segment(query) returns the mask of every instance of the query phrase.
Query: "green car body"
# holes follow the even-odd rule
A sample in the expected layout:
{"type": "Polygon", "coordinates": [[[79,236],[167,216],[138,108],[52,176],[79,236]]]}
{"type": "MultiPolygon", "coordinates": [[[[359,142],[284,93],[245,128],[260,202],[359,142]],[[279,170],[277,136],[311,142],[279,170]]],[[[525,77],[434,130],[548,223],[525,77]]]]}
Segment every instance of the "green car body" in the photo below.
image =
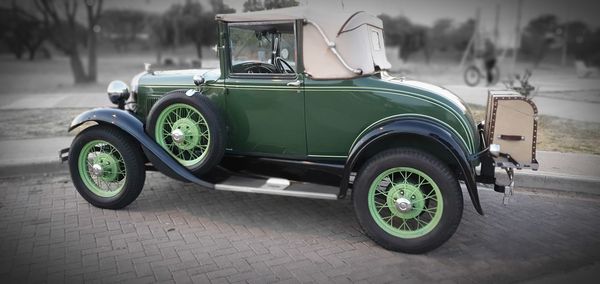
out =
{"type": "MultiPolygon", "coordinates": [[[[307,160],[324,159],[344,162],[355,142],[371,127],[381,120],[403,117],[421,117],[440,123],[457,136],[470,156],[480,150],[479,134],[471,113],[463,101],[446,89],[425,83],[394,78],[383,72],[350,79],[316,80],[302,73],[301,59],[294,76],[274,76],[268,79],[230,74],[227,44],[226,23],[221,23],[219,46],[224,46],[218,51],[222,68],[213,70],[193,70],[145,72],[137,77],[133,85],[137,104],[136,114],[142,119],[146,117],[152,105],[166,93],[174,90],[195,88],[192,77],[198,74],[205,76],[206,82],[201,88],[203,93],[219,106],[228,126],[226,153],[307,160]],[[288,82],[300,82],[299,86],[288,86],[288,82]]],[[[298,53],[302,54],[301,43],[298,53]]]]}
{"type": "Polygon", "coordinates": [[[70,148],[61,150],[61,160],[68,160],[74,185],[83,197],[98,208],[121,209],[135,200],[143,188],[146,170],[157,170],[172,178],[196,184],[208,189],[325,199],[343,199],[350,188],[358,221],[365,232],[384,247],[394,250],[415,253],[428,251],[442,244],[454,233],[462,217],[463,201],[459,180],[463,180],[476,211],[483,215],[476,183],[494,184],[495,191],[510,193],[512,189],[512,169],[531,166],[512,159],[511,154],[532,154],[531,165],[537,166],[535,159],[535,105],[519,96],[503,93],[488,95],[487,123],[476,123],[467,105],[449,90],[422,82],[392,77],[386,72],[391,66],[385,57],[382,21],[363,12],[341,14],[331,19],[329,14],[302,8],[278,10],[217,16],[219,68],[157,71],[149,67],[133,78],[130,91],[125,83],[113,80],[107,90],[110,99],[119,108],[101,108],[84,112],[74,119],[69,129],[84,128],[75,138],[70,148]],[[519,114],[532,121],[533,133],[532,151],[521,146],[532,139],[506,123],[519,107],[519,114]],[[511,182],[508,186],[496,183],[495,167],[505,168],[511,182]],[[501,146],[489,141],[497,141],[514,153],[500,153],[501,146]],[[331,24],[327,27],[319,26],[318,22],[331,24]]]}
{"type": "Polygon", "coordinates": [[[379,74],[348,80],[312,80],[301,75],[291,80],[244,78],[232,78],[216,70],[191,70],[186,72],[145,74],[140,78],[137,93],[138,108],[136,112],[141,118],[145,117],[154,103],[166,93],[180,89],[194,89],[192,77],[200,72],[207,77],[207,82],[202,88],[203,93],[216,103],[226,118],[229,126],[227,152],[246,155],[264,155],[296,159],[331,159],[344,161],[353,145],[371,126],[384,119],[410,116],[427,118],[441,123],[459,137],[465,148],[472,154],[480,150],[477,128],[469,109],[458,97],[445,89],[427,84],[388,77],[379,74]],[[300,87],[286,86],[286,83],[298,80],[303,82],[300,87]]]}

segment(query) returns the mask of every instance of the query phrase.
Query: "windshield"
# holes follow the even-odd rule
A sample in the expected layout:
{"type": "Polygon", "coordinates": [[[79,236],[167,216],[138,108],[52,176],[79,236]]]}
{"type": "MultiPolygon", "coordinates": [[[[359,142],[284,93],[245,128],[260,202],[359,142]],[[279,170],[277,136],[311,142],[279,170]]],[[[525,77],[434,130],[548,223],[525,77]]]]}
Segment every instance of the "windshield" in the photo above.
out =
{"type": "Polygon", "coordinates": [[[293,23],[279,23],[275,24],[235,24],[229,25],[229,40],[231,61],[231,71],[234,73],[293,73],[296,65],[296,53],[295,32],[293,23]]]}

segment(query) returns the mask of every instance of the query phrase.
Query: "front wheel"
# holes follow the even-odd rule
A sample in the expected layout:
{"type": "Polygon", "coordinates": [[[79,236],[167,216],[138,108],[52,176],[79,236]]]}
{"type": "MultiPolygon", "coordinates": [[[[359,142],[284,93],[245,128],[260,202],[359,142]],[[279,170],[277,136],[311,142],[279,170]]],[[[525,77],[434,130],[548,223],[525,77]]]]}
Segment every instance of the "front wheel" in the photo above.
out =
{"type": "Polygon", "coordinates": [[[423,253],[437,248],[450,238],[456,230],[461,220],[463,207],[462,193],[457,179],[446,165],[434,157],[421,151],[406,149],[394,149],[380,153],[365,163],[359,172],[353,188],[353,202],[358,220],[365,233],[381,246],[391,250],[412,253],[423,253]]]}
{"type": "Polygon", "coordinates": [[[69,165],[72,181],[77,190],[83,198],[96,207],[110,209],[119,209],[128,205],[136,199],[142,190],[145,179],[145,161],[139,144],[124,132],[112,126],[104,125],[98,125],[86,129],[76,136],[71,145],[69,155],[69,165]]]}

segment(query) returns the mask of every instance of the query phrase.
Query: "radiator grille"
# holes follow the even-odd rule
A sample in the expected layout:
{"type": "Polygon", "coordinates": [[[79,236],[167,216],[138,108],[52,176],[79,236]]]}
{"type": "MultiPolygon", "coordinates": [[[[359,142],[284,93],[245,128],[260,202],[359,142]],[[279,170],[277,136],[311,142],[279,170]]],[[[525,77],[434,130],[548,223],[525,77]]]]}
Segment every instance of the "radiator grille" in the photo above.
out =
{"type": "Polygon", "coordinates": [[[147,116],[150,111],[152,107],[162,96],[147,96],[145,100],[143,113],[145,117],[146,116],[147,116]]]}

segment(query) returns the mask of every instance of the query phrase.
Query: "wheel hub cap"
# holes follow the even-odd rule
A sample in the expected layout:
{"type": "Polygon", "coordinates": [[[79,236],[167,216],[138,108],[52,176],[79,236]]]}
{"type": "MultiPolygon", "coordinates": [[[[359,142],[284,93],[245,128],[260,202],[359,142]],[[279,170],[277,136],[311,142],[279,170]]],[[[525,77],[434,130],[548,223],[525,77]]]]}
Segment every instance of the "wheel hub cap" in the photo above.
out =
{"type": "Polygon", "coordinates": [[[370,214],[379,227],[391,235],[402,238],[415,238],[424,236],[436,227],[440,222],[443,210],[443,202],[441,193],[436,183],[425,173],[416,169],[408,167],[399,167],[386,170],[377,176],[372,183],[369,192],[368,202],[370,214]]]}
{"type": "Polygon", "coordinates": [[[82,147],[77,159],[77,168],[79,176],[87,190],[99,197],[110,198],[119,194],[124,189],[126,178],[126,172],[125,163],[121,154],[115,147],[106,141],[100,140],[94,140],[88,142],[82,147]]]}
{"type": "Polygon", "coordinates": [[[185,139],[185,135],[182,130],[178,129],[174,129],[171,133],[172,138],[175,143],[182,143],[185,139]]]}
{"type": "Polygon", "coordinates": [[[177,145],[180,149],[187,150],[191,150],[199,144],[200,140],[200,130],[196,122],[188,118],[182,118],[173,123],[173,128],[171,132],[171,136],[173,140],[177,145]]]}
{"type": "Polygon", "coordinates": [[[400,183],[392,187],[388,193],[387,204],[392,214],[401,218],[408,219],[413,218],[421,214],[423,209],[425,206],[423,199],[423,194],[419,188],[412,184],[408,183],[400,183]]]}
{"type": "Polygon", "coordinates": [[[98,177],[103,175],[103,169],[101,165],[99,164],[93,164],[92,169],[92,173],[93,175],[98,177]]]}
{"type": "Polygon", "coordinates": [[[412,203],[407,199],[403,197],[401,198],[396,199],[395,204],[396,208],[401,212],[407,212],[411,210],[412,208],[412,203]]]}
{"type": "Polygon", "coordinates": [[[104,153],[100,153],[97,157],[94,158],[92,167],[91,172],[93,175],[98,177],[105,181],[110,182],[117,180],[119,168],[117,160],[113,155],[104,153]]]}

